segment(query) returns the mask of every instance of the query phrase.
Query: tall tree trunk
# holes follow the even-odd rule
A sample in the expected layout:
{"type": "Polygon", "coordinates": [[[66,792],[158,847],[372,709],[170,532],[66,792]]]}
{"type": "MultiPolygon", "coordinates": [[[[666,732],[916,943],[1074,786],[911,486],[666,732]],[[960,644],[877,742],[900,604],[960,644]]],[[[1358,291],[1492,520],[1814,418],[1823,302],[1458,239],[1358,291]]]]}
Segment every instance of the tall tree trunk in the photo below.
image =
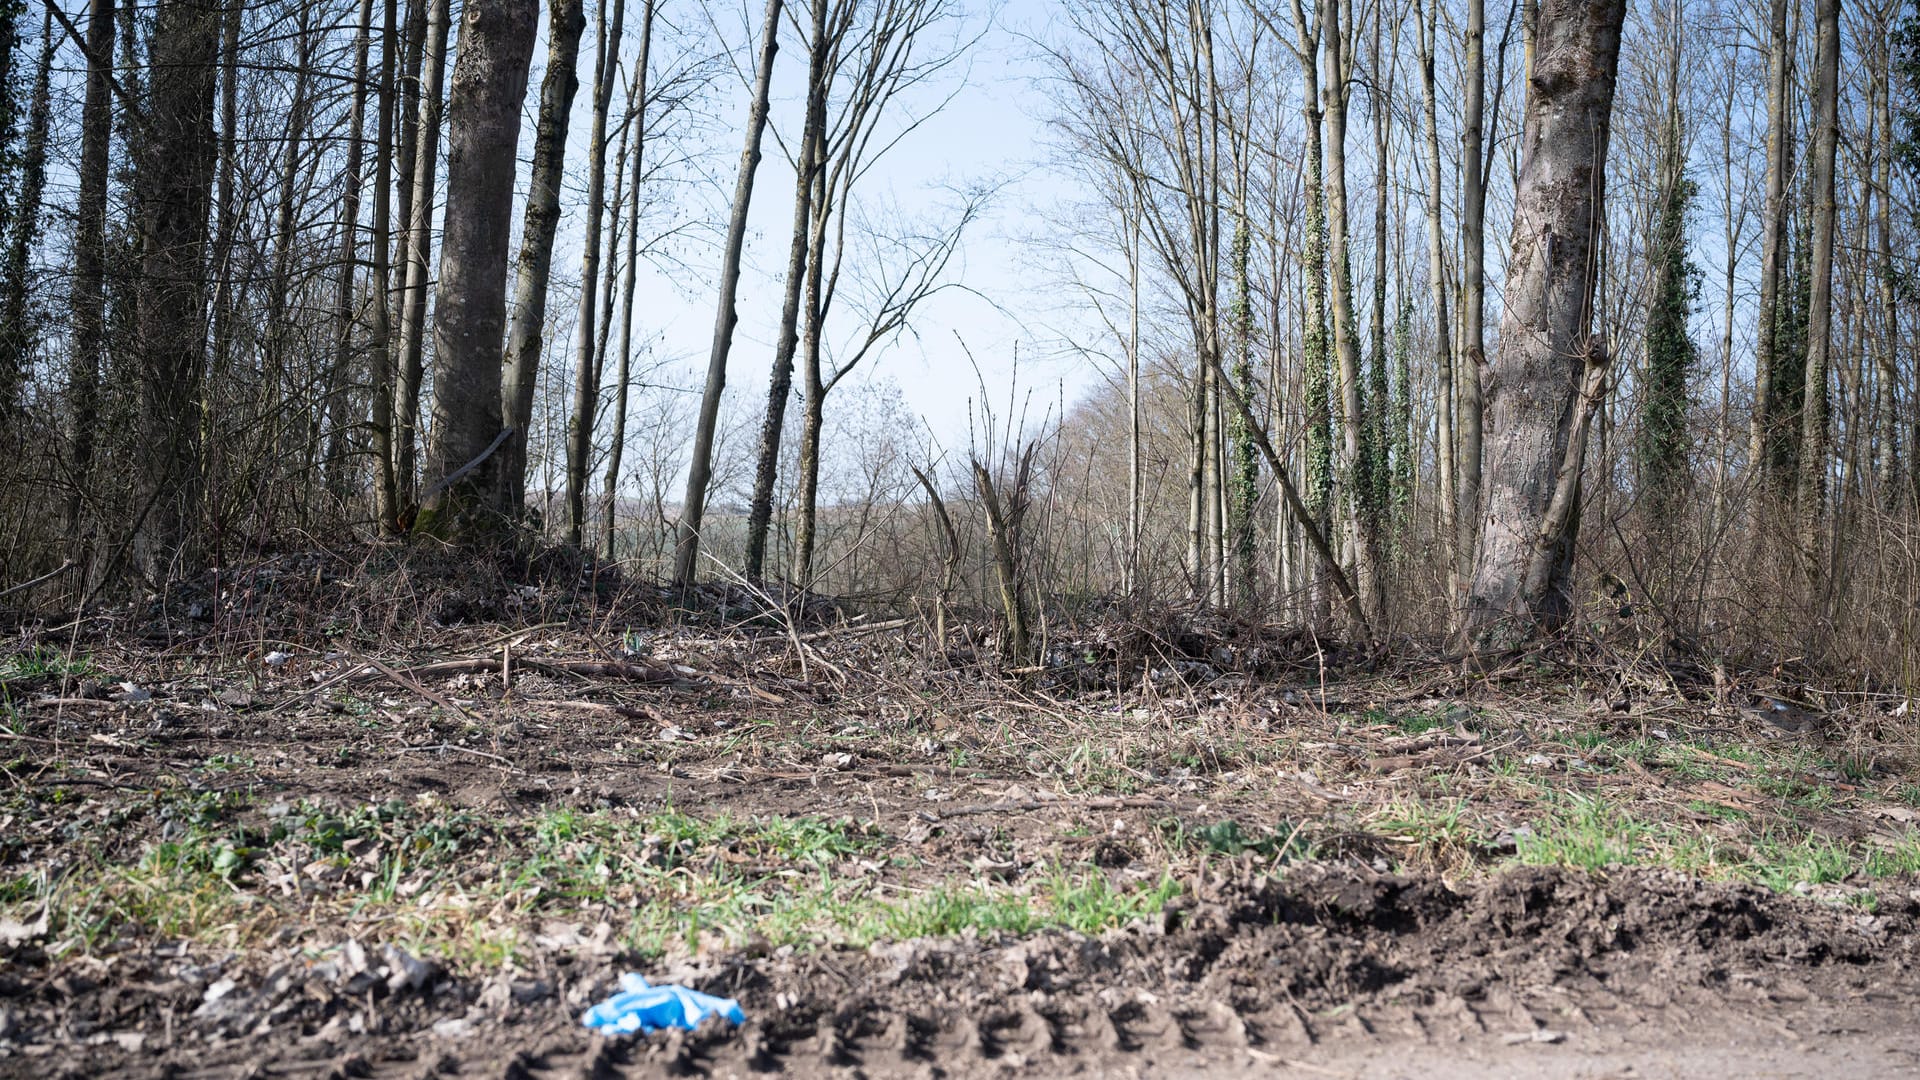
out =
{"type": "Polygon", "coordinates": [[[1128,376],[1129,447],[1128,452],[1127,529],[1123,578],[1125,595],[1135,597],[1139,591],[1140,544],[1142,521],[1142,451],[1143,447],[1140,369],[1140,329],[1141,211],[1136,209],[1131,224],[1128,264],[1129,287],[1128,376]]]}
{"type": "Polygon", "coordinates": [[[1438,133],[1435,64],[1439,0],[1426,0],[1424,9],[1417,7],[1416,29],[1422,82],[1422,102],[1427,182],[1426,212],[1429,298],[1433,311],[1433,346],[1435,373],[1436,455],[1441,543],[1451,578],[1460,562],[1454,549],[1458,539],[1456,480],[1458,475],[1458,448],[1454,424],[1454,368],[1443,224],[1443,167],[1438,133]]]}
{"type": "Polygon", "coordinates": [[[164,580],[175,563],[192,563],[194,556],[187,548],[198,506],[198,404],[206,341],[206,251],[216,149],[213,122],[219,43],[219,10],[196,0],[163,0],[156,11],[151,35],[149,94],[134,153],[134,187],[141,252],[140,275],[135,298],[144,453],[140,467],[149,509],[138,530],[136,551],[142,573],[154,584],[164,580]]]}
{"type": "Polygon", "coordinates": [[[620,337],[612,427],[605,484],[605,551],[610,558],[615,556],[615,523],[620,475],[623,464],[631,375],[633,315],[639,247],[640,189],[643,176],[650,55],[657,0],[644,0],[639,51],[634,74],[627,121],[631,126],[632,143],[627,238],[621,295],[620,337]]]}
{"type": "Polygon", "coordinates": [[[1791,122],[1787,75],[1792,47],[1787,28],[1788,0],[1771,0],[1769,20],[1769,71],[1767,97],[1765,200],[1761,230],[1762,247],[1759,289],[1759,310],[1756,318],[1755,379],[1750,425],[1749,468],[1769,471],[1772,460],[1773,427],[1780,420],[1771,414],[1777,355],[1779,351],[1781,288],[1785,272],[1789,207],[1786,184],[1790,151],[1788,144],[1791,122]]]}
{"type": "Polygon", "coordinates": [[[465,543],[485,541],[508,519],[507,487],[497,452],[503,441],[500,350],[506,327],[505,297],[517,148],[538,15],[538,0],[466,0],[448,103],[447,205],[460,209],[446,218],[435,302],[434,430],[425,476],[430,483],[417,527],[422,534],[465,543]]]}
{"type": "Polygon", "coordinates": [[[1358,589],[1370,623],[1379,624],[1384,603],[1379,575],[1376,507],[1372,507],[1371,445],[1353,297],[1345,156],[1348,96],[1347,32],[1340,19],[1347,0],[1331,0],[1325,5],[1323,106],[1326,130],[1325,157],[1334,345],[1338,359],[1338,385],[1341,403],[1342,472],[1345,483],[1345,526],[1358,589]]]}
{"type": "Polygon", "coordinates": [[[1388,347],[1388,177],[1393,168],[1391,110],[1397,64],[1397,40],[1390,56],[1383,48],[1382,27],[1385,5],[1374,11],[1372,52],[1370,58],[1369,112],[1374,135],[1374,236],[1370,348],[1368,367],[1367,416],[1371,426],[1371,498],[1376,551],[1387,542],[1382,536],[1391,522],[1390,513],[1395,492],[1394,419],[1391,401],[1388,347]]]}
{"type": "Polygon", "coordinates": [[[504,355],[502,379],[503,413],[512,433],[501,450],[501,471],[510,511],[516,518],[524,513],[527,449],[544,335],[553,246],[560,217],[559,203],[570,114],[578,87],[577,60],[585,19],[581,0],[549,0],[549,48],[536,129],[531,178],[522,227],[522,244],[516,265],[511,324],[504,355]]]}
{"type": "MultiPolygon", "coordinates": [[[[1327,336],[1326,284],[1327,280],[1327,238],[1319,61],[1321,27],[1317,17],[1309,23],[1298,0],[1294,0],[1293,13],[1299,40],[1296,53],[1301,69],[1301,99],[1306,142],[1304,189],[1306,199],[1304,261],[1306,288],[1302,365],[1306,435],[1305,503],[1312,521],[1303,523],[1322,536],[1331,536],[1333,461],[1331,417],[1331,364],[1327,336]]],[[[1333,585],[1323,560],[1315,564],[1309,619],[1323,627],[1331,620],[1333,585]]]]}
{"type": "MultiPolygon", "coordinates": [[[[1873,51],[1875,74],[1870,81],[1875,101],[1875,117],[1882,138],[1875,158],[1875,274],[1882,324],[1875,352],[1881,387],[1881,407],[1873,422],[1881,440],[1875,471],[1882,503],[1893,506],[1896,496],[1901,447],[1898,357],[1899,321],[1892,230],[1892,160],[1897,152],[1899,137],[1893,128],[1889,81],[1891,77],[1889,40],[1894,29],[1892,23],[1899,10],[1899,0],[1889,0],[1879,14],[1873,51]]],[[[1920,448],[1907,446],[1908,454],[1920,448]]]]}
{"type": "Polygon", "coordinates": [[[798,343],[800,307],[811,254],[810,241],[814,191],[825,166],[826,95],[831,73],[827,65],[830,44],[827,32],[827,0],[812,0],[807,103],[795,164],[796,180],[792,224],[781,314],[757,453],[754,490],[750,501],[744,571],[749,580],[760,580],[764,573],[766,541],[769,532],[783,438],[785,413],[791,393],[794,356],[798,343]]]}
{"type": "Polygon", "coordinates": [[[1811,186],[1812,218],[1811,271],[1805,387],[1802,406],[1803,425],[1797,495],[1801,549],[1813,583],[1819,580],[1820,554],[1819,531],[1823,520],[1828,462],[1829,412],[1828,385],[1831,357],[1833,247],[1835,226],[1835,162],[1838,137],[1839,28],[1839,0],[1815,0],[1816,46],[1811,186]]]}
{"type": "Polygon", "coordinates": [[[212,379],[221,379],[232,369],[234,357],[234,324],[239,286],[233,255],[239,231],[238,131],[240,122],[238,99],[240,33],[245,0],[227,0],[221,18],[220,130],[216,179],[216,222],[209,266],[213,281],[209,362],[212,379]]]}
{"type": "Polygon", "coordinates": [[[43,15],[40,52],[29,97],[27,123],[21,152],[19,190],[13,209],[11,231],[6,240],[5,266],[0,269],[0,433],[7,431],[17,410],[22,380],[33,349],[34,334],[28,306],[31,291],[30,258],[39,236],[42,196],[46,172],[47,142],[51,110],[50,81],[55,40],[51,12],[43,15]]]}
{"type": "Polygon", "coordinates": [[[345,449],[348,375],[354,353],[352,342],[358,262],[358,236],[362,189],[362,171],[373,0],[360,0],[354,59],[354,84],[350,114],[341,223],[341,241],[335,303],[334,352],[329,376],[328,399],[329,437],[325,459],[328,488],[336,499],[344,499],[349,491],[345,449]]]}
{"type": "Polygon", "coordinates": [[[832,214],[831,194],[823,171],[813,197],[813,218],[804,297],[805,319],[800,346],[803,393],[802,429],[799,448],[793,557],[789,578],[803,588],[811,585],[816,532],[820,434],[823,423],[822,335],[825,312],[824,273],[827,228],[832,214]]]}
{"type": "Polygon", "coordinates": [[[374,510],[379,534],[390,535],[398,530],[398,510],[392,454],[393,384],[391,289],[392,285],[393,181],[388,163],[393,157],[396,110],[396,68],[401,59],[398,0],[384,0],[383,38],[375,158],[377,169],[374,196],[372,248],[373,308],[369,345],[370,429],[373,453],[374,510]]]}
{"type": "MultiPolygon", "coordinates": [[[[293,301],[294,253],[300,228],[297,213],[302,192],[299,182],[304,148],[309,134],[311,59],[314,37],[313,8],[303,5],[296,14],[296,37],[293,82],[281,143],[280,175],[272,226],[273,253],[267,285],[266,331],[262,351],[262,374],[258,389],[257,415],[268,418],[265,445],[274,457],[299,455],[302,447],[314,446],[312,435],[318,432],[318,411],[306,410],[310,430],[297,432],[298,443],[283,442],[283,422],[292,418],[275,404],[293,398],[292,378],[287,371],[287,355],[295,329],[288,323],[293,301]]],[[[304,487],[294,494],[304,504],[304,487]]]]}
{"type": "Polygon", "coordinates": [[[1486,181],[1483,173],[1484,61],[1484,0],[1468,0],[1465,52],[1464,130],[1462,152],[1462,248],[1461,359],[1454,369],[1454,387],[1457,397],[1457,468],[1455,521],[1461,531],[1455,539],[1458,588],[1465,586],[1475,562],[1480,520],[1484,430],[1482,370],[1487,366],[1484,342],[1484,274],[1486,181]]]}
{"type": "Polygon", "coordinates": [[[1486,513],[1469,600],[1455,645],[1477,651],[1503,650],[1557,628],[1567,613],[1566,583],[1577,525],[1580,482],[1588,424],[1605,389],[1609,358],[1591,335],[1594,242],[1604,208],[1605,162],[1625,6],[1623,0],[1546,0],[1540,21],[1535,63],[1529,81],[1498,361],[1495,365],[1486,513]]]}
{"type": "Polygon", "coordinates": [[[706,379],[694,438],[687,485],[677,530],[674,580],[683,587],[694,583],[700,535],[711,471],[711,456],[733,333],[737,320],[736,295],[755,170],[760,158],[760,144],[766,121],[783,0],[768,0],[763,20],[754,87],[723,256],[716,319],[706,379]]]}
{"type": "Polygon", "coordinates": [[[428,4],[418,85],[419,105],[413,148],[401,324],[401,347],[395,395],[394,467],[397,497],[404,512],[416,503],[415,468],[419,435],[420,397],[424,374],[426,315],[434,194],[443,101],[445,57],[449,31],[449,0],[424,0],[428,4]]]}
{"type": "MultiPolygon", "coordinates": [[[[79,545],[85,533],[83,515],[85,494],[91,490],[95,428],[97,424],[98,394],[106,328],[105,267],[105,234],[112,126],[111,86],[115,28],[115,0],[91,0],[86,37],[87,73],[83,99],[73,248],[74,274],[70,290],[71,326],[68,391],[71,431],[72,485],[64,508],[63,533],[79,545]]],[[[75,551],[75,558],[86,559],[86,552],[75,551]]]]}
{"type": "Polygon", "coordinates": [[[614,0],[610,19],[603,9],[597,36],[592,127],[589,141],[588,184],[578,317],[576,322],[574,394],[568,425],[566,494],[568,543],[579,547],[584,541],[585,497],[599,387],[596,339],[603,217],[605,212],[605,140],[607,116],[611,105],[624,12],[624,0],[614,0]]]}

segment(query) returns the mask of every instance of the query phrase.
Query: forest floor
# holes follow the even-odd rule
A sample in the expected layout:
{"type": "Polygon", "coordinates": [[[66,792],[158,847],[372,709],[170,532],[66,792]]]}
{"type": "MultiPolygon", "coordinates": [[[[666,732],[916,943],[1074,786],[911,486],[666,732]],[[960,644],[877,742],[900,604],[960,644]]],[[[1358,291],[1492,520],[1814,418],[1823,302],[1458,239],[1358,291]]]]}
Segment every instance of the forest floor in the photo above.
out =
{"type": "Polygon", "coordinates": [[[0,1076],[319,1077],[803,1075],[1920,1076],[1920,788],[1911,723],[1896,700],[1822,695],[1779,723],[1736,706],[1742,689],[1641,664],[1612,669],[1536,657],[1474,677],[1436,663],[1344,670],[1307,642],[1242,626],[1174,633],[1092,626],[1040,668],[999,676],[959,652],[930,658],[888,623],[825,628],[639,624],[608,610],[591,620],[522,614],[393,639],[362,625],[229,629],[185,615],[23,630],[0,656],[0,1076]],[[626,1040],[586,1033],[577,1016],[630,969],[739,999],[746,1025],[626,1040]]]}

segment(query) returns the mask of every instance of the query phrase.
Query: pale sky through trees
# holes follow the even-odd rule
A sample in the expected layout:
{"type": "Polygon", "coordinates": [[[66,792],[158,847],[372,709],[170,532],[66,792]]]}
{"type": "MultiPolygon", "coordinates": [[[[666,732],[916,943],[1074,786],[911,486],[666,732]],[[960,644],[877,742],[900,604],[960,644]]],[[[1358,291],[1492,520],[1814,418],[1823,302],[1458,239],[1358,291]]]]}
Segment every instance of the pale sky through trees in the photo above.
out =
{"type": "MultiPolygon", "coordinates": [[[[948,449],[965,446],[968,397],[977,395],[977,379],[955,335],[961,335],[997,396],[1013,373],[1013,347],[1019,343],[1020,384],[1039,400],[1071,402],[1097,375],[1078,357],[1062,356],[1052,340],[1062,297],[1056,296],[1058,272],[1043,264],[1027,240],[1044,228],[1049,209],[1076,196],[1073,183],[1047,167],[1046,101],[1037,82],[1047,74],[1025,34],[1044,32],[1052,0],[1017,0],[991,19],[983,4],[971,4],[964,24],[949,32],[981,39],[933,85],[916,89],[901,105],[918,116],[950,96],[951,100],[883,158],[857,200],[868,214],[938,215],[956,201],[951,190],[988,182],[1002,185],[986,217],[969,230],[949,279],[966,287],[946,290],[918,309],[911,333],[866,360],[851,381],[893,380],[908,406],[948,449]]],[[[756,177],[736,342],[728,371],[728,408],[758,410],[764,398],[792,210],[793,173],[774,135],[791,140],[798,127],[796,102],[804,76],[804,56],[785,41],[776,66],[775,97],[765,153],[756,177]]],[[[636,304],[636,342],[652,336],[673,362],[666,377],[692,388],[710,340],[717,241],[711,234],[674,248],[686,266],[643,265],[636,304]]],[[[745,114],[745,79],[728,68],[709,107],[715,127],[704,168],[723,182],[686,194],[714,207],[708,221],[723,217],[739,119],[745,114]]],[[[556,273],[578,278],[580,236],[576,209],[569,200],[556,255],[556,273]]],[[[585,93],[577,97],[568,175],[569,192],[583,181],[585,93]]],[[[738,46],[751,38],[750,18],[736,5],[715,15],[728,41],[738,46]]],[[[544,56],[537,56],[532,80],[537,84],[544,56]]],[[[529,138],[522,147],[523,166],[532,149],[529,138]]]]}

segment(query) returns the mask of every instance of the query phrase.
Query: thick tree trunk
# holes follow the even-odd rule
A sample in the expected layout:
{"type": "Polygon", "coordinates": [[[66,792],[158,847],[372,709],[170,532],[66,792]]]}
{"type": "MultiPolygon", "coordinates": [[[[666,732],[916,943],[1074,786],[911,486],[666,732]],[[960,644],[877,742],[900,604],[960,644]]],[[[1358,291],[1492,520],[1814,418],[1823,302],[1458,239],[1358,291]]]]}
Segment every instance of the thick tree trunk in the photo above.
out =
{"type": "Polygon", "coordinates": [[[419,435],[420,394],[424,375],[424,352],[434,196],[443,100],[445,56],[449,30],[449,0],[424,0],[428,4],[418,85],[419,105],[412,157],[401,326],[401,345],[395,397],[394,467],[397,497],[403,513],[416,502],[415,469],[419,435]]]}
{"type": "MultiPolygon", "coordinates": [[[[63,532],[77,544],[85,533],[83,520],[84,498],[91,486],[99,382],[106,327],[105,288],[105,233],[112,125],[111,79],[115,23],[115,0],[91,0],[86,36],[87,71],[83,101],[75,215],[74,274],[69,296],[72,329],[67,390],[71,425],[72,486],[63,513],[63,532]]],[[[84,559],[84,553],[76,551],[74,557],[84,559]]]]}
{"type": "Polygon", "coordinates": [[[219,9],[195,0],[165,0],[156,11],[150,42],[151,72],[147,106],[134,152],[136,199],[141,257],[135,316],[145,451],[141,464],[149,511],[139,530],[136,551],[142,573],[154,584],[164,580],[173,565],[194,561],[187,548],[198,505],[199,388],[206,347],[206,248],[217,143],[213,131],[213,106],[218,68],[219,9]]]}
{"type": "Polygon", "coordinates": [[[1828,385],[1831,364],[1832,290],[1835,220],[1835,164],[1838,136],[1839,0],[1815,0],[1816,44],[1811,190],[1812,213],[1811,278],[1807,333],[1808,337],[1798,491],[1800,547],[1813,582],[1820,578],[1820,527],[1824,517],[1828,458],[1829,414],[1828,385]]]}
{"type": "Polygon", "coordinates": [[[1455,645],[1480,652],[1516,646],[1558,626],[1566,614],[1565,575],[1571,562],[1587,427],[1604,389],[1609,360],[1591,336],[1594,243],[1604,204],[1605,165],[1625,0],[1546,0],[1529,84],[1499,354],[1492,370],[1493,387],[1485,516],[1469,599],[1455,645]]]}
{"type": "Polygon", "coordinates": [[[599,387],[596,341],[603,215],[605,211],[605,140],[607,115],[610,108],[624,13],[624,0],[614,0],[610,18],[603,13],[597,32],[593,117],[589,144],[588,183],[578,316],[576,320],[574,394],[568,426],[566,489],[568,543],[578,547],[584,541],[585,495],[599,387]]]}
{"type": "Polygon", "coordinates": [[[736,297],[755,169],[760,159],[760,144],[766,121],[783,0],[767,0],[752,98],[724,250],[715,326],[706,379],[694,439],[688,480],[677,530],[674,580],[684,587],[694,582],[720,401],[724,390],[727,361],[737,320],[736,297]]]}
{"type": "Polygon", "coordinates": [[[448,104],[447,204],[460,210],[446,217],[437,287],[435,325],[434,435],[424,478],[430,485],[416,529],[423,534],[466,543],[485,541],[507,520],[506,487],[498,455],[503,425],[500,379],[501,344],[506,327],[505,294],[518,137],[538,14],[537,0],[466,0],[448,104]]]}
{"type": "Polygon", "coordinates": [[[549,50],[541,94],[534,147],[531,180],[522,227],[522,244],[516,265],[511,324],[504,355],[502,378],[503,413],[512,432],[502,450],[501,470],[509,510],[516,518],[524,512],[527,444],[544,335],[553,246],[560,217],[559,203],[570,114],[578,87],[577,66],[579,43],[585,24],[582,0],[549,0],[549,50]]]}

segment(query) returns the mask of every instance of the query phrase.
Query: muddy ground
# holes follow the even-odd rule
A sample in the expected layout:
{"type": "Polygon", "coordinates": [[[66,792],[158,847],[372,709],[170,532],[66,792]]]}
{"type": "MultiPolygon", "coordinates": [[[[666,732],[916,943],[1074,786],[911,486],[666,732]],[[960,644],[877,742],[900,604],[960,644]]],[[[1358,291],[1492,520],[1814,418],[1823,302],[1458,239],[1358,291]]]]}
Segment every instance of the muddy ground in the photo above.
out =
{"type": "Polygon", "coordinates": [[[0,828],[0,1077],[617,1077],[649,1075],[1806,1076],[1920,1076],[1920,905],[1911,746],[1875,727],[1870,706],[1827,699],[1815,722],[1791,733],[1680,682],[1585,685],[1561,672],[1531,672],[1528,694],[1444,671],[1336,680],[1253,667],[1244,642],[1101,687],[1080,670],[995,678],[883,631],[738,641],[690,632],[642,641],[600,627],[451,630],[410,652],[272,640],[130,642],[104,635],[22,645],[7,677],[0,828]],[[622,1040],[587,1034],[576,1017],[630,969],[739,999],[745,1027],[622,1040]]]}

